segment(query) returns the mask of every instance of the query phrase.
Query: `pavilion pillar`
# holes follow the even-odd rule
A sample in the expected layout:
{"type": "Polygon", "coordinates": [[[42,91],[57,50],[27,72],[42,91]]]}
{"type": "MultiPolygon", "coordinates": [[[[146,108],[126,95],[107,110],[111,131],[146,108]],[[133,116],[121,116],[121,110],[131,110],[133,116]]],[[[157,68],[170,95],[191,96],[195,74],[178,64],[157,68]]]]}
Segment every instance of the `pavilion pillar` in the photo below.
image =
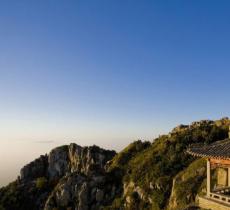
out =
{"type": "Polygon", "coordinates": [[[210,197],[211,185],[211,170],[210,161],[211,160],[207,159],[207,197],[210,197]]]}
{"type": "Polygon", "coordinates": [[[230,187],[230,167],[228,167],[228,174],[227,172],[228,176],[228,187],[230,187]]]}

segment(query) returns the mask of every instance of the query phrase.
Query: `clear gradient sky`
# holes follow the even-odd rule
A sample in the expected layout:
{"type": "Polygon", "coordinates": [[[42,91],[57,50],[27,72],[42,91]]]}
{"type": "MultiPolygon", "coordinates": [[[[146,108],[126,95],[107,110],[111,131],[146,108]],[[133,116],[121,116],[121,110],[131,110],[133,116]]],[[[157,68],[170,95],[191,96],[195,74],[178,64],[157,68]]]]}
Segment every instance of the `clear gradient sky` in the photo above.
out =
{"type": "Polygon", "coordinates": [[[202,119],[215,119],[225,116],[229,116],[230,110],[230,0],[215,1],[211,0],[174,1],[134,0],[21,0],[0,0],[0,185],[4,184],[16,177],[20,168],[30,160],[58,145],[73,142],[83,145],[96,144],[103,147],[119,150],[132,141],[139,138],[149,140],[158,135],[167,132],[176,125],[202,119]]]}

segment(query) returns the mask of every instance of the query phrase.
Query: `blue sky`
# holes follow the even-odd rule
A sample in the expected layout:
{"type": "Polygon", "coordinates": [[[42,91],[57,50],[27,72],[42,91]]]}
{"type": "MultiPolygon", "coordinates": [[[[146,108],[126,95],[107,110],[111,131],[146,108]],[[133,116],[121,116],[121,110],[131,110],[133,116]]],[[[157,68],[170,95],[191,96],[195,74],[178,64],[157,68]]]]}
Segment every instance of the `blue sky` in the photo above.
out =
{"type": "MultiPolygon", "coordinates": [[[[195,0],[191,1],[115,0],[80,0],[37,0],[2,0],[0,5],[0,140],[4,146],[4,150],[10,145],[18,149],[16,144],[29,146],[33,152],[22,158],[24,161],[57,145],[74,141],[82,145],[97,144],[105,147],[119,150],[132,141],[139,138],[150,140],[155,136],[167,132],[176,125],[206,118],[214,119],[229,115],[230,65],[230,22],[230,1],[195,0]],[[40,147],[39,142],[48,142],[40,147]]],[[[5,159],[4,152],[1,151],[2,158],[5,159]]]]}

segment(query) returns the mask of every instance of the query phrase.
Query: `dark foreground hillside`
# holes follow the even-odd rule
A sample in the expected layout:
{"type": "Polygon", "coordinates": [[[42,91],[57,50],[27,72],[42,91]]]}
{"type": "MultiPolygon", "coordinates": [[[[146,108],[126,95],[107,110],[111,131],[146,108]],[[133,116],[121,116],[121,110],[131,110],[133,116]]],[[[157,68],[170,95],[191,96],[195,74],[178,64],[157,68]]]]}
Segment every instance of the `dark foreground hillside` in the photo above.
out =
{"type": "Polygon", "coordinates": [[[113,151],[104,150],[96,146],[88,147],[81,147],[75,144],[59,147],[52,150],[48,155],[44,155],[22,168],[20,176],[16,181],[1,189],[0,190],[0,210],[69,210],[138,210],[142,209],[161,210],[175,210],[186,209],[190,210],[197,209],[195,206],[195,198],[198,193],[205,193],[205,162],[201,159],[195,159],[185,153],[186,149],[190,144],[197,143],[209,144],[215,141],[224,139],[228,137],[228,128],[230,124],[230,120],[225,118],[217,121],[206,121],[195,122],[190,125],[180,125],[167,135],[160,136],[153,141],[153,143],[137,141],[127,146],[124,150],[117,154],[113,151]]]}

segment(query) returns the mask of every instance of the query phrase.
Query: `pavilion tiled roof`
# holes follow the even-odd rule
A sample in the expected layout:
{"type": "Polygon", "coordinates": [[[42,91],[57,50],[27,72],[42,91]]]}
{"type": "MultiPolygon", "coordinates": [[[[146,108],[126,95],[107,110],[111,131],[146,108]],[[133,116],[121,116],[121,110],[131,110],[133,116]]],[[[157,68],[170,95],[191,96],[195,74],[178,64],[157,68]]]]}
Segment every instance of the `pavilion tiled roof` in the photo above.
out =
{"type": "Polygon", "coordinates": [[[230,139],[228,139],[224,140],[218,141],[209,145],[202,145],[200,144],[192,145],[187,149],[187,153],[188,153],[194,156],[201,157],[219,159],[226,159],[230,160],[230,139]]]}

